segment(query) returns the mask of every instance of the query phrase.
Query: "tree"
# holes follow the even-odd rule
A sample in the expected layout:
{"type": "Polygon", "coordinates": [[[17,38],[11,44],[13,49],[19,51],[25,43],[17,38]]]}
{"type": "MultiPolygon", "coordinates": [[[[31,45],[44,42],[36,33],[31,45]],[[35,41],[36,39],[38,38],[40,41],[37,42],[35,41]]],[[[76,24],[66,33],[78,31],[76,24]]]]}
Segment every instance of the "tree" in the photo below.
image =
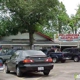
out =
{"type": "Polygon", "coordinates": [[[73,15],[72,15],[69,21],[69,26],[71,27],[72,31],[72,33],[76,33],[75,29],[76,27],[76,17],[73,15]]]}
{"type": "Polygon", "coordinates": [[[67,25],[69,20],[69,17],[67,13],[66,14],[66,10],[64,4],[61,2],[58,7],[57,14],[57,24],[59,33],[62,33],[62,27],[64,26],[67,27],[64,25],[67,25]]]}
{"type": "Polygon", "coordinates": [[[51,17],[52,18],[48,19],[47,24],[45,21],[43,26],[46,26],[43,28],[39,28],[42,29],[42,33],[44,33],[53,38],[53,35],[59,33],[65,33],[66,32],[67,34],[68,27],[69,17],[67,13],[66,14],[66,10],[64,4],[61,2],[59,2],[58,5],[56,5],[55,9],[57,10],[55,11],[52,9],[49,14],[51,17]],[[54,16],[54,17],[53,18],[53,16],[54,16]]]}
{"type": "Polygon", "coordinates": [[[78,9],[76,10],[76,14],[71,16],[69,23],[69,25],[72,29],[72,32],[76,34],[77,32],[77,30],[80,26],[80,5],[78,5],[78,9]]]}
{"type": "Polygon", "coordinates": [[[75,15],[76,20],[75,18],[76,22],[76,29],[75,27],[76,30],[75,31],[77,32],[77,29],[80,28],[80,5],[78,5],[78,9],[75,11],[77,11],[75,15]]]}
{"type": "Polygon", "coordinates": [[[68,22],[69,21],[69,17],[68,14],[66,13],[66,10],[64,4],[61,2],[58,3],[58,5],[55,8],[56,9],[56,12],[55,12],[52,10],[51,13],[48,14],[52,16],[54,15],[54,17],[53,18],[49,19],[48,23],[47,30],[53,34],[54,33],[58,32],[58,33],[62,33],[64,28],[63,27],[67,28],[68,22]],[[52,13],[52,14],[51,14],[52,13]]]}
{"type": "Polygon", "coordinates": [[[55,17],[48,14],[53,10],[55,13],[56,11],[56,10],[55,6],[58,5],[59,1],[58,3],[58,0],[0,0],[1,2],[1,6],[4,6],[2,7],[7,9],[6,10],[10,11],[11,17],[10,15],[11,19],[10,21],[11,23],[14,22],[14,26],[10,27],[12,26],[7,27],[9,28],[8,31],[13,34],[14,34],[14,31],[16,35],[18,32],[24,32],[28,31],[29,32],[30,44],[30,49],[33,44],[33,37],[34,31],[35,33],[38,29],[38,26],[35,25],[40,24],[44,24],[42,23],[47,22],[52,18],[53,18],[55,17]]]}

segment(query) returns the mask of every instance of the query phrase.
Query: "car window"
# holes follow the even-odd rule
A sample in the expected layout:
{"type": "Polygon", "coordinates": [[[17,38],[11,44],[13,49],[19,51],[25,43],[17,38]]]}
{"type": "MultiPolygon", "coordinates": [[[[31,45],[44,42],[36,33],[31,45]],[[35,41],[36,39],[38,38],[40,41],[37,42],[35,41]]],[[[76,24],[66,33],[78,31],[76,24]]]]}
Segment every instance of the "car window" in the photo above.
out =
{"type": "Polygon", "coordinates": [[[75,52],[80,52],[80,49],[75,49],[75,52]]]}
{"type": "Polygon", "coordinates": [[[27,50],[22,52],[23,54],[23,56],[33,56],[38,55],[42,55],[46,56],[45,53],[44,53],[41,51],[31,50],[27,50]]]}
{"type": "Polygon", "coordinates": [[[78,52],[80,52],[80,49],[78,49],[78,52]]]}
{"type": "Polygon", "coordinates": [[[14,52],[14,54],[12,54],[11,59],[17,58],[18,57],[20,52],[14,52]]]}
{"type": "Polygon", "coordinates": [[[70,48],[72,49],[65,49],[61,52],[68,52],[73,53],[80,52],[80,49],[74,48],[70,48]]]}
{"type": "Polygon", "coordinates": [[[61,52],[70,52],[70,50],[69,49],[65,49],[61,52]]]}
{"type": "Polygon", "coordinates": [[[19,58],[22,58],[23,56],[21,52],[19,54],[19,58]]]}
{"type": "Polygon", "coordinates": [[[11,55],[16,51],[14,50],[10,50],[5,54],[10,55],[11,55]]]}

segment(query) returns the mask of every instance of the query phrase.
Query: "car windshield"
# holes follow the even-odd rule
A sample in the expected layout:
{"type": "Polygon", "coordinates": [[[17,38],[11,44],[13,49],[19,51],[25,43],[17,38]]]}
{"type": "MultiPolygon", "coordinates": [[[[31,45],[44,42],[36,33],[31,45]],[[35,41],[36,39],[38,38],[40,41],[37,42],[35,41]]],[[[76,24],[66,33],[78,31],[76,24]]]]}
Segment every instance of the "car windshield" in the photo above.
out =
{"type": "Polygon", "coordinates": [[[65,49],[61,52],[69,52],[69,50],[67,49],[65,49]]]}
{"type": "Polygon", "coordinates": [[[30,50],[25,50],[27,51],[23,51],[23,56],[32,56],[41,55],[46,56],[42,51],[30,50]]]}

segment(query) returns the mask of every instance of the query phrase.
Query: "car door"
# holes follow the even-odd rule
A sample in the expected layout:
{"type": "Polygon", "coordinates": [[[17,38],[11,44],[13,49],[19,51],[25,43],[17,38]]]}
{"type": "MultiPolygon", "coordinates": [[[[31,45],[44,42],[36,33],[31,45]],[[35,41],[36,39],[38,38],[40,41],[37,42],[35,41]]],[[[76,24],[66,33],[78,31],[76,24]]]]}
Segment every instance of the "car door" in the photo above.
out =
{"type": "Polygon", "coordinates": [[[71,49],[66,49],[62,51],[67,53],[63,54],[66,55],[64,56],[70,59],[71,59],[71,49]]]}
{"type": "Polygon", "coordinates": [[[5,59],[10,59],[11,55],[15,53],[14,52],[13,50],[9,50],[5,55],[5,59]]]}
{"type": "Polygon", "coordinates": [[[15,52],[11,57],[9,61],[9,64],[10,70],[15,71],[16,69],[17,59],[19,55],[15,52]]]}
{"type": "Polygon", "coordinates": [[[73,52],[73,58],[79,53],[79,49],[74,49],[73,52]]]}
{"type": "Polygon", "coordinates": [[[71,59],[73,59],[74,53],[74,49],[70,49],[70,55],[71,59]]]}
{"type": "Polygon", "coordinates": [[[54,58],[57,57],[57,53],[53,52],[50,52],[50,57],[54,58]]]}

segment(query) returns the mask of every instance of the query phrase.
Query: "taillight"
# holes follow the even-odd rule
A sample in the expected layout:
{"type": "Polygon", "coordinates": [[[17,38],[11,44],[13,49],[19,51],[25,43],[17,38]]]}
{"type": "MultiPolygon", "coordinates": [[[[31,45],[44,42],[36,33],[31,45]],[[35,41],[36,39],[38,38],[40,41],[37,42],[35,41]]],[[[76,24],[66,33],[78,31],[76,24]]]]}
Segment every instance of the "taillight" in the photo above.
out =
{"type": "Polygon", "coordinates": [[[2,62],[1,64],[0,62],[0,66],[3,66],[2,62]]]}
{"type": "Polygon", "coordinates": [[[31,59],[25,59],[24,58],[23,63],[32,63],[35,62],[31,59]]]}
{"type": "Polygon", "coordinates": [[[48,58],[47,57],[46,62],[53,62],[52,58],[48,58]]]}

